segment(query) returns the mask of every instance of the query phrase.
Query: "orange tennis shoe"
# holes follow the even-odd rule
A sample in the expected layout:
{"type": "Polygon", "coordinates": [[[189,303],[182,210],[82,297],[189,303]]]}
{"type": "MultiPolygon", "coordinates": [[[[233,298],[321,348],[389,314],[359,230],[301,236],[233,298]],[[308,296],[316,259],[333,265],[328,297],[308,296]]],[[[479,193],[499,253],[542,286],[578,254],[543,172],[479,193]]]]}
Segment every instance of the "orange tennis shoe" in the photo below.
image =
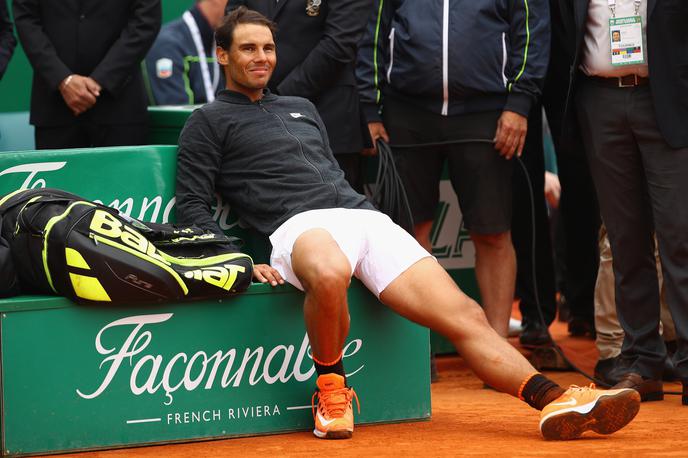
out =
{"type": "Polygon", "coordinates": [[[313,413],[315,421],[314,435],[319,438],[330,439],[346,439],[352,437],[354,426],[354,418],[351,399],[356,398],[360,414],[360,405],[353,389],[345,386],[344,376],[332,373],[318,376],[317,383],[318,390],[314,394],[312,399],[313,413]],[[315,404],[316,395],[318,397],[317,408],[315,404]]]}
{"type": "Polygon", "coordinates": [[[540,431],[546,440],[564,440],[575,439],[588,430],[603,434],[610,434],[626,426],[638,413],[640,406],[640,395],[633,389],[602,390],[596,389],[594,383],[587,387],[580,387],[573,385],[563,394],[545,407],[541,412],[540,431]]]}

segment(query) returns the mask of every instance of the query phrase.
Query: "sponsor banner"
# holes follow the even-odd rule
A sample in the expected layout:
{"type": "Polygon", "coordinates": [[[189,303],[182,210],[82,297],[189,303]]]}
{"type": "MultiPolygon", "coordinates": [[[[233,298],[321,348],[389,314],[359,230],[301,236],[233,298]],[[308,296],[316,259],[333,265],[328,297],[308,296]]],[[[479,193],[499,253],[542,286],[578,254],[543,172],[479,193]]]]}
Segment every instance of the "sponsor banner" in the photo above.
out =
{"type": "MultiPolygon", "coordinates": [[[[125,445],[308,429],[313,427],[311,400],[315,385],[315,373],[302,316],[302,294],[289,286],[273,291],[261,285],[242,295],[221,301],[129,308],[79,307],[62,298],[53,298],[54,308],[31,310],[31,297],[6,300],[1,318],[3,393],[3,450],[5,455],[120,446],[125,445]]],[[[356,281],[350,293],[351,331],[344,350],[344,362],[349,384],[355,388],[362,403],[356,423],[367,423],[430,418],[428,331],[394,314],[378,302],[356,281]]]]}

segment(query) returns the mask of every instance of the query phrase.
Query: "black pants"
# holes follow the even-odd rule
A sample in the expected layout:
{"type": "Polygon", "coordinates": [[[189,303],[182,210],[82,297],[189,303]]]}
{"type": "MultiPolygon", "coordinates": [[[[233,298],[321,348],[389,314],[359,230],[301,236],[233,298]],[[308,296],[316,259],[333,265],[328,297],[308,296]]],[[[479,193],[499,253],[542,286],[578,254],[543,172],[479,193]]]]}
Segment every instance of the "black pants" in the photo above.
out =
{"type": "Polygon", "coordinates": [[[65,126],[35,126],[35,141],[37,149],[87,148],[92,147],[138,145],[146,144],[148,131],[147,126],[141,123],[131,124],[99,124],[84,120],[80,120],[74,124],[65,126]]]}
{"type": "Polygon", "coordinates": [[[618,317],[625,334],[621,355],[631,370],[647,377],[661,377],[666,350],[659,333],[660,308],[653,235],[656,231],[663,274],[666,300],[675,322],[677,338],[677,371],[681,379],[688,380],[688,203],[688,148],[673,148],[666,143],[658,128],[650,87],[620,88],[609,87],[585,78],[576,97],[576,109],[598,196],[603,220],[607,228],[612,251],[618,317]]]}
{"type": "Polygon", "coordinates": [[[544,150],[542,140],[542,119],[541,108],[538,104],[531,111],[528,121],[528,131],[521,161],[526,168],[516,165],[513,177],[513,198],[512,239],[517,261],[516,295],[520,300],[520,311],[525,322],[541,321],[537,306],[539,302],[546,325],[551,324],[556,314],[555,283],[552,249],[547,212],[544,195],[544,150]],[[536,241],[533,247],[533,235],[536,241]]]}
{"type": "MultiPolygon", "coordinates": [[[[559,290],[565,296],[572,317],[594,324],[594,293],[599,263],[598,243],[600,220],[597,198],[580,134],[576,126],[568,126],[566,138],[563,134],[563,101],[559,94],[562,88],[549,86],[546,90],[543,102],[551,131],[557,159],[558,173],[562,190],[558,212],[557,243],[559,248],[556,253],[564,255],[561,265],[563,281],[559,290]]],[[[559,85],[559,80],[550,84],[559,85]]]]}

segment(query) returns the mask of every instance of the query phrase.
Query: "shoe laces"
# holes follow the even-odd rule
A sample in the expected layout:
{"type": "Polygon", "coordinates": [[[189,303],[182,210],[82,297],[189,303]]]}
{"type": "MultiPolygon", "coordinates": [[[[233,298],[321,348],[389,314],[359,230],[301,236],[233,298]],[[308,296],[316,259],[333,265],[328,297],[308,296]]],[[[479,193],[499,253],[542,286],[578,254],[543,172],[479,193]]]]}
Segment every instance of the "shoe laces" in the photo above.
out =
{"type": "Polygon", "coordinates": [[[595,390],[597,386],[593,383],[592,383],[588,386],[587,386],[570,385],[568,390],[571,391],[576,391],[581,392],[591,390],[595,390]]]}
{"type": "Polygon", "coordinates": [[[360,402],[353,388],[344,387],[339,389],[323,391],[316,390],[312,397],[312,411],[314,419],[316,415],[316,396],[318,399],[317,408],[322,409],[324,418],[340,418],[345,414],[346,410],[354,398],[356,401],[358,414],[360,414],[360,402]]]}

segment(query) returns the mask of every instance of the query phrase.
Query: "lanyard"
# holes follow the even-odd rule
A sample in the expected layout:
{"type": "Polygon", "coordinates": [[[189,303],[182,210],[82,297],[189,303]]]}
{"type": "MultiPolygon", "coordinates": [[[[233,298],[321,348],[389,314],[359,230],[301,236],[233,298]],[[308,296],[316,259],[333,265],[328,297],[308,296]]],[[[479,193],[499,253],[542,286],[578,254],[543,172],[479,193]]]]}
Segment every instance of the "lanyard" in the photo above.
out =
{"type": "MultiPolygon", "coordinates": [[[[615,16],[616,0],[608,0],[608,5],[612,15],[612,18],[615,18],[615,16]]],[[[635,15],[637,16],[639,12],[639,10],[642,0],[634,0],[635,15]]]]}
{"type": "MultiPolygon", "coordinates": [[[[207,102],[211,102],[215,100],[215,95],[219,82],[219,66],[216,60],[213,63],[214,76],[211,84],[209,67],[208,66],[207,57],[203,46],[199,29],[192,15],[188,10],[183,15],[183,19],[190,31],[196,48],[199,59],[199,63],[201,70],[206,97],[207,102]]],[[[216,44],[213,44],[213,52],[215,49],[216,44]]]]}

